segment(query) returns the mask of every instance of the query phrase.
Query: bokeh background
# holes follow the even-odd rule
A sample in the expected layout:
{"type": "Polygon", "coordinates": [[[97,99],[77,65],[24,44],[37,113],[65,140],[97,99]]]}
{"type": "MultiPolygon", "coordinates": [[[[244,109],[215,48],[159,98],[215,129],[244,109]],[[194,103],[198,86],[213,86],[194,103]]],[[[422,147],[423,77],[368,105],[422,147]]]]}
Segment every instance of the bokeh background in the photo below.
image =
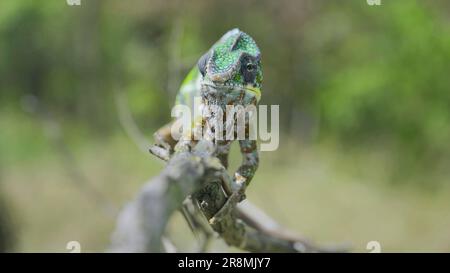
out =
{"type": "MultiPolygon", "coordinates": [[[[373,240],[379,241],[383,251],[450,251],[450,1],[381,0],[381,6],[369,6],[365,0],[339,1],[312,0],[294,1],[171,1],[161,0],[105,1],[81,0],[81,6],[70,6],[64,1],[2,0],[0,5],[0,248],[4,251],[33,252],[67,252],[66,243],[75,240],[81,243],[82,251],[103,251],[108,245],[118,209],[133,198],[143,184],[165,166],[144,150],[156,128],[170,120],[170,110],[180,82],[199,57],[227,30],[238,27],[253,36],[261,48],[264,68],[263,104],[280,104],[281,147],[275,152],[262,152],[260,168],[248,192],[248,198],[285,226],[321,243],[352,243],[353,250],[366,252],[366,243],[373,240]]],[[[192,251],[193,238],[178,214],[171,222],[169,231],[181,251],[192,251]]],[[[217,242],[212,251],[234,251],[217,242]]],[[[239,165],[239,154],[234,150],[232,167],[239,165]]]]}

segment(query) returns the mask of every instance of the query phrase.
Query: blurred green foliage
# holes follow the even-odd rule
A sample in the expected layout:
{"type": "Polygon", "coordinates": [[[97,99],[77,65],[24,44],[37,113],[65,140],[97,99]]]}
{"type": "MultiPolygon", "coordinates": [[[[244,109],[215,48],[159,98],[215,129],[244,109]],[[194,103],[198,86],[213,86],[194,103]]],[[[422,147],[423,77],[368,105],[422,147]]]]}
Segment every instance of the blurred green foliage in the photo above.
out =
{"type": "Polygon", "coordinates": [[[253,35],[262,49],[265,69],[264,104],[281,104],[282,128],[288,133],[308,139],[339,137],[340,143],[353,145],[355,141],[388,143],[398,150],[399,160],[416,164],[431,163],[449,155],[450,121],[450,104],[449,79],[450,49],[449,4],[445,1],[426,2],[406,0],[386,1],[380,6],[368,6],[366,1],[349,1],[345,3],[330,1],[229,1],[225,3],[218,1],[172,1],[135,1],[127,5],[119,1],[84,1],[80,7],[69,6],[62,0],[43,3],[35,1],[3,1],[0,5],[0,69],[1,107],[18,108],[24,95],[32,95],[63,120],[66,127],[75,124],[90,127],[96,135],[105,136],[117,129],[113,92],[118,89],[126,91],[133,111],[141,127],[149,132],[169,119],[169,110],[178,86],[184,74],[202,53],[224,32],[233,27],[239,27],[253,35]]]}
{"type": "Polygon", "coordinates": [[[66,121],[64,125],[80,124],[90,126],[96,135],[104,136],[117,129],[113,93],[116,88],[127,92],[131,107],[141,127],[149,132],[169,119],[169,110],[178,86],[184,74],[202,53],[226,30],[237,26],[253,35],[262,49],[265,69],[264,104],[280,104],[282,129],[292,135],[310,140],[335,137],[344,145],[358,142],[387,144],[395,149],[398,162],[407,170],[416,165],[432,168],[449,155],[450,121],[450,98],[448,74],[450,61],[450,31],[448,15],[449,4],[444,1],[425,2],[421,1],[397,0],[383,3],[380,7],[368,6],[365,1],[348,1],[344,4],[331,1],[237,1],[217,2],[195,1],[191,3],[184,1],[135,1],[127,6],[120,1],[86,1],[79,7],[70,7],[63,1],[40,2],[32,1],[4,1],[0,7],[1,99],[2,108],[10,105],[17,106],[24,95],[34,95],[51,110],[66,121]]]}
{"type": "MultiPolygon", "coordinates": [[[[385,4],[380,10],[366,9],[344,19],[342,24],[335,26],[334,46],[330,46],[329,41],[323,41],[314,45],[316,52],[326,51],[328,57],[320,62],[320,69],[324,79],[319,88],[318,103],[320,107],[325,127],[333,133],[350,140],[365,138],[372,141],[382,138],[401,146],[406,156],[420,157],[425,156],[430,160],[449,154],[450,124],[450,83],[446,80],[450,65],[450,31],[448,18],[441,15],[439,8],[445,7],[433,6],[417,1],[392,1],[385,4]]],[[[324,18],[332,18],[337,14],[335,9],[328,14],[323,14],[324,18]]]]}

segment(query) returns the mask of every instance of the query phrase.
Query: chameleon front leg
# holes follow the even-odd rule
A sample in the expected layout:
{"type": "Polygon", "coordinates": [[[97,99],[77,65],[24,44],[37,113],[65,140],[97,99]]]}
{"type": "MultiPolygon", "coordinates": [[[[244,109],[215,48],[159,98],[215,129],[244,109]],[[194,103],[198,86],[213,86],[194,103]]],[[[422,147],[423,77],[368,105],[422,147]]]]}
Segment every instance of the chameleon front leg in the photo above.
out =
{"type": "MultiPolygon", "coordinates": [[[[223,185],[225,189],[231,189],[231,191],[243,195],[241,200],[245,199],[244,192],[246,188],[249,184],[253,177],[258,167],[259,163],[259,155],[257,149],[257,144],[256,140],[247,140],[249,139],[239,141],[240,149],[243,159],[241,164],[237,171],[235,172],[234,177],[231,182],[231,185],[223,185]]],[[[228,141],[218,141],[216,144],[216,155],[221,161],[222,165],[226,168],[228,168],[228,158],[230,147],[232,142],[228,141]]],[[[228,182],[223,181],[224,183],[228,182]]]]}
{"type": "Polygon", "coordinates": [[[153,138],[154,136],[155,144],[149,148],[150,153],[167,162],[172,154],[173,154],[175,146],[177,145],[179,136],[177,135],[173,136],[171,131],[177,132],[182,124],[180,120],[175,120],[162,127],[154,133],[153,138]]]}
{"type": "MultiPolygon", "coordinates": [[[[228,169],[228,161],[230,149],[232,143],[231,141],[223,140],[219,140],[221,141],[216,141],[216,155],[217,157],[221,162],[225,169],[228,169]]],[[[230,196],[233,192],[233,185],[234,181],[228,176],[229,177],[223,177],[222,180],[222,185],[224,189],[228,196],[230,196]]]]}
{"type": "MultiPolygon", "coordinates": [[[[234,180],[235,182],[233,186],[236,187],[232,190],[237,190],[243,194],[246,188],[249,184],[253,177],[258,167],[259,163],[259,155],[257,149],[257,140],[252,140],[247,139],[239,141],[240,149],[243,159],[241,164],[235,174],[234,180]]],[[[245,198],[245,196],[242,197],[245,198]]]]}
{"type": "Polygon", "coordinates": [[[174,141],[171,135],[171,127],[174,123],[172,122],[165,125],[155,132],[153,136],[155,141],[155,145],[154,145],[149,148],[149,152],[161,159],[165,161],[168,161],[173,149],[174,143],[173,145],[174,141]]]}
{"type": "Polygon", "coordinates": [[[210,224],[214,224],[215,222],[220,220],[227,215],[235,208],[236,204],[240,202],[245,199],[245,189],[249,184],[253,177],[258,167],[259,163],[259,155],[257,149],[257,144],[256,140],[242,140],[239,141],[241,153],[243,157],[241,165],[236,172],[232,184],[232,194],[228,198],[227,202],[223,206],[210,220],[210,224]]]}
{"type": "Polygon", "coordinates": [[[219,141],[216,141],[216,155],[219,160],[220,160],[222,165],[227,169],[228,169],[228,160],[230,149],[232,142],[230,141],[223,140],[219,141]]]}

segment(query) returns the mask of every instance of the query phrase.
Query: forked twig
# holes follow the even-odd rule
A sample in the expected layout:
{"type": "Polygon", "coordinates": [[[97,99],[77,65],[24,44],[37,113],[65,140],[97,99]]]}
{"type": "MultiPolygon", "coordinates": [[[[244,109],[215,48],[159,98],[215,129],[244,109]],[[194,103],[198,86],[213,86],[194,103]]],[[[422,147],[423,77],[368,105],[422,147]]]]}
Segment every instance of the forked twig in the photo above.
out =
{"type": "MultiPolygon", "coordinates": [[[[228,196],[222,186],[222,178],[228,175],[225,169],[217,158],[212,156],[207,143],[200,141],[193,151],[176,153],[171,157],[162,173],[144,186],[138,197],[124,208],[117,221],[117,226],[113,236],[111,251],[148,252],[160,252],[164,251],[161,239],[170,216],[178,209],[182,207],[183,202],[188,198],[192,198],[192,204],[198,204],[198,209],[208,221],[210,226],[228,245],[237,247],[243,250],[253,252],[341,252],[347,250],[341,247],[335,248],[328,248],[318,247],[309,241],[283,229],[271,219],[255,207],[251,207],[247,204],[237,206],[239,199],[237,195],[228,196]],[[256,209],[260,213],[254,213],[256,209]]],[[[190,224],[201,233],[208,232],[198,223],[190,224]]],[[[187,210],[188,214],[192,216],[195,222],[199,215],[193,215],[193,211],[187,210]]]]}

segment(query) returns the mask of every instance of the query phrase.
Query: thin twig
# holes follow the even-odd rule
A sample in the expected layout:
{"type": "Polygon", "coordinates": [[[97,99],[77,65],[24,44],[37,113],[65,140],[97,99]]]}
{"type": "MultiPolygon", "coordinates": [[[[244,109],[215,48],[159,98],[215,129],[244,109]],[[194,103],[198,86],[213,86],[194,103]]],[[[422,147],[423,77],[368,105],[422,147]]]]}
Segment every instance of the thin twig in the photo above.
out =
{"type": "Polygon", "coordinates": [[[81,191],[86,194],[89,198],[99,205],[107,215],[114,219],[117,216],[118,210],[117,206],[105,195],[96,187],[91,183],[80,167],[72,151],[64,138],[61,126],[59,122],[52,113],[36,96],[29,95],[24,97],[22,102],[23,104],[24,110],[35,115],[41,123],[45,133],[50,142],[53,146],[55,150],[61,158],[61,162],[64,168],[67,172],[69,176],[69,180],[81,191]]]}
{"type": "Polygon", "coordinates": [[[132,140],[136,145],[140,151],[146,154],[148,153],[148,147],[150,147],[150,143],[148,140],[139,128],[136,123],[132,116],[125,93],[117,89],[116,88],[114,92],[114,96],[115,102],[120,124],[126,133],[132,140]]]}

